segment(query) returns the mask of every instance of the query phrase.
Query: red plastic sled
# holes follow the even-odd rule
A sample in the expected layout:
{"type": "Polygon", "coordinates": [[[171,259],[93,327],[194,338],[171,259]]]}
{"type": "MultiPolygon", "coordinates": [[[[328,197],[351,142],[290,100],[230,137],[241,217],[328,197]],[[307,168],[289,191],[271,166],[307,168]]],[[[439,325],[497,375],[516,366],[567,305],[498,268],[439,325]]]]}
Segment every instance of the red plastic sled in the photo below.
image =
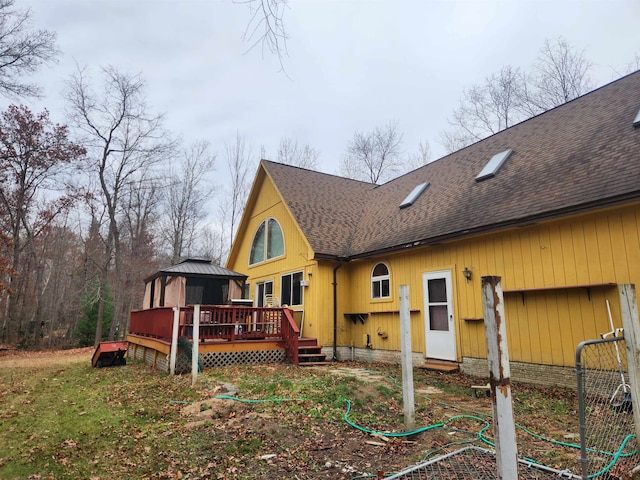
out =
{"type": "Polygon", "coordinates": [[[92,366],[98,368],[111,366],[126,365],[126,360],[125,355],[128,349],[128,341],[109,341],[107,342],[102,342],[98,344],[92,358],[92,366]]]}

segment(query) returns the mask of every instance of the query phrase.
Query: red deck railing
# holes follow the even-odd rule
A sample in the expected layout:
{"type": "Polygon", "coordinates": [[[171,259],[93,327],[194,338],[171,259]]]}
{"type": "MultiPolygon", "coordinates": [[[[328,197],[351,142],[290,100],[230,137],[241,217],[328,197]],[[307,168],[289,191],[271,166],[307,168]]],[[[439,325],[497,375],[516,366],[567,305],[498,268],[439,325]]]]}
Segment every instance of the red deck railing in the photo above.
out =
{"type": "Polygon", "coordinates": [[[169,307],[161,307],[144,310],[132,311],[130,317],[129,333],[132,333],[144,336],[168,340],[171,341],[171,336],[173,324],[173,309],[169,307]]]}
{"type": "MultiPolygon", "coordinates": [[[[294,365],[298,365],[298,341],[299,331],[292,314],[291,310],[283,308],[232,306],[220,306],[200,305],[199,338],[201,342],[214,341],[241,341],[267,339],[280,340],[284,342],[289,361],[294,365]]],[[[151,337],[171,341],[174,311],[172,307],[159,307],[151,309],[131,311],[129,333],[147,337],[151,337]]],[[[180,307],[180,315],[178,336],[192,339],[194,306],[180,307]]]]}

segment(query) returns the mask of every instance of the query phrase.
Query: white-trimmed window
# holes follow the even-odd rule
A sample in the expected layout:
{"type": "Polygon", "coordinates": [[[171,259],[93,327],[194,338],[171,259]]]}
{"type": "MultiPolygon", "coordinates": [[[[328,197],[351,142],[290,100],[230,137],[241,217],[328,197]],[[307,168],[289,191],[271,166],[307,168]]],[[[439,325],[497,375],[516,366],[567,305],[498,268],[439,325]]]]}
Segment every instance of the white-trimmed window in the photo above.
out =
{"type": "Polygon", "coordinates": [[[257,229],[253,239],[250,254],[249,265],[255,264],[284,255],[284,237],[279,223],[273,218],[268,218],[261,223],[257,229]]]}
{"type": "Polygon", "coordinates": [[[388,266],[384,263],[378,263],[373,267],[371,278],[371,294],[373,299],[382,298],[386,298],[390,297],[390,275],[388,266]]]}
{"type": "Polygon", "coordinates": [[[281,294],[280,305],[299,306],[303,304],[303,288],[301,284],[303,277],[303,272],[294,272],[296,273],[287,274],[281,276],[281,287],[280,292],[281,294]]]}

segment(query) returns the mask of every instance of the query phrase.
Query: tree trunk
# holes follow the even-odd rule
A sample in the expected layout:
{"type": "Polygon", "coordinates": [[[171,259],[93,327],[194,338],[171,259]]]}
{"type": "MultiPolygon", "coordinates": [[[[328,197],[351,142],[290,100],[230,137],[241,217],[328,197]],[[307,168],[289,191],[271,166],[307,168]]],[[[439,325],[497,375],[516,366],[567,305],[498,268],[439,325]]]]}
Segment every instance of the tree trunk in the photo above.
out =
{"type": "Polygon", "coordinates": [[[95,339],[94,344],[97,345],[102,341],[102,331],[104,315],[104,310],[105,296],[107,283],[108,264],[104,266],[100,276],[99,292],[98,297],[98,311],[97,315],[96,328],[95,339]]]}

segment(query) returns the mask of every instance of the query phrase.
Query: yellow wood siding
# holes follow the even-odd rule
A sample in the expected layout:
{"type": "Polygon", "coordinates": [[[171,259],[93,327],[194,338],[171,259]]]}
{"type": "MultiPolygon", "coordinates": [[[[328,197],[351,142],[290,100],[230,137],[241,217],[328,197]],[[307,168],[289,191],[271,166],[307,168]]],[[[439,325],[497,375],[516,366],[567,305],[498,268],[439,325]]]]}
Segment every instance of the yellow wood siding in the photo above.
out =
{"type": "Polygon", "coordinates": [[[542,364],[573,366],[576,345],[582,340],[598,338],[609,330],[606,301],[610,302],[616,327],[620,326],[617,288],[605,285],[588,288],[564,288],[578,285],[616,283],[640,283],[640,206],[629,207],[530,226],[485,236],[345,264],[341,271],[339,291],[344,298],[339,304],[339,321],[346,335],[346,341],[339,335],[339,345],[365,347],[364,335],[369,334],[373,349],[400,349],[398,288],[402,284],[410,285],[410,303],[412,311],[412,347],[415,352],[424,352],[424,312],[422,286],[422,273],[450,269],[453,276],[454,310],[458,357],[486,357],[486,345],[483,321],[472,321],[483,316],[481,298],[481,276],[500,275],[504,290],[549,289],[541,291],[505,292],[505,299],[509,348],[511,360],[542,364]],[[391,298],[383,300],[371,299],[371,268],[381,260],[389,266],[391,277],[391,298]],[[368,313],[365,324],[352,324],[343,313],[368,313]],[[472,270],[473,279],[467,282],[461,273],[466,266],[472,270]],[[377,332],[384,332],[389,336],[384,340],[377,332]]]}

